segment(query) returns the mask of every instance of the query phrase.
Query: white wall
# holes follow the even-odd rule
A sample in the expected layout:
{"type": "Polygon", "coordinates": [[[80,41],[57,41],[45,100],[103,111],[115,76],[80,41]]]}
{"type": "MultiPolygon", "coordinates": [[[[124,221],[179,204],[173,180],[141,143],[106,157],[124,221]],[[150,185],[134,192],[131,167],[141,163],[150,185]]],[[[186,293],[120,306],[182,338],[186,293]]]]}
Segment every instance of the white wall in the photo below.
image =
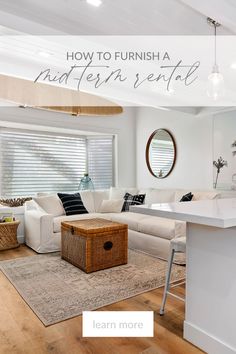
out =
{"type": "Polygon", "coordinates": [[[207,189],[212,188],[213,171],[212,164],[212,158],[213,154],[212,147],[212,117],[198,117],[180,112],[174,111],[159,110],[152,108],[143,108],[138,109],[136,127],[137,125],[137,135],[136,139],[137,149],[137,186],[142,187],[167,188],[202,189],[207,189]],[[166,128],[172,133],[176,141],[177,149],[177,157],[176,164],[171,174],[166,178],[162,179],[158,179],[152,176],[149,171],[146,164],[145,155],[146,144],[152,132],[160,128],[166,128]]]}
{"type": "Polygon", "coordinates": [[[135,141],[136,137],[136,132],[135,108],[125,108],[124,113],[116,116],[96,117],[92,117],[88,116],[84,117],[76,117],[69,115],[58,113],[27,108],[10,107],[6,108],[1,106],[0,111],[0,126],[11,126],[15,128],[23,127],[24,128],[34,127],[38,130],[48,130],[55,131],[55,129],[66,129],[72,133],[94,132],[104,134],[116,134],[118,143],[117,148],[117,164],[118,168],[117,173],[117,177],[118,185],[122,187],[127,186],[132,187],[136,185],[136,145],[135,141]]]}
{"type": "Polygon", "coordinates": [[[15,108],[1,108],[0,109],[0,125],[11,125],[17,128],[21,127],[25,128],[34,126],[39,130],[48,129],[54,131],[57,129],[67,129],[68,131],[80,133],[95,132],[103,134],[116,134],[118,138],[118,145],[117,149],[118,155],[118,185],[131,187],[136,185],[140,187],[173,188],[185,188],[194,189],[201,188],[205,189],[212,188],[213,173],[212,162],[213,154],[212,147],[213,143],[212,136],[212,117],[198,117],[185,113],[174,111],[159,110],[152,108],[125,108],[124,113],[118,116],[106,117],[75,117],[68,115],[26,108],[27,109],[15,108]],[[146,143],[151,133],[158,128],[165,128],[171,131],[175,138],[177,146],[177,159],[176,164],[171,174],[166,178],[161,180],[154,177],[150,174],[146,165],[145,156],[146,143]]]}
{"type": "MultiPolygon", "coordinates": [[[[215,115],[213,124],[214,124],[213,136],[214,138],[214,160],[217,160],[220,156],[228,162],[228,166],[221,169],[218,179],[218,187],[226,189],[236,189],[236,155],[233,155],[233,151],[236,151],[236,148],[232,148],[232,144],[236,139],[236,111],[232,111],[230,112],[226,112],[215,115]],[[231,180],[234,174],[234,182],[231,180]]],[[[214,167],[214,179],[216,174],[216,170],[214,167]]]]}

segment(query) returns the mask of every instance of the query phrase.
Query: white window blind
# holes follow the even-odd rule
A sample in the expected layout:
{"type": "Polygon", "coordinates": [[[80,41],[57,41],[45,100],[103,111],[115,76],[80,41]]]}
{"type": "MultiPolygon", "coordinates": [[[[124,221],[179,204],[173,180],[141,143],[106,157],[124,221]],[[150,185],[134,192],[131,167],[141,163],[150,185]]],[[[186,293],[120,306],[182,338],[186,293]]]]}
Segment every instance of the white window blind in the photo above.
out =
{"type": "MultiPolygon", "coordinates": [[[[88,151],[96,145],[100,150],[107,147],[105,138],[103,145],[99,144],[104,140],[98,137],[91,140],[91,144],[87,144],[87,136],[80,136],[58,135],[50,133],[39,133],[37,132],[2,129],[0,132],[0,140],[1,186],[1,195],[5,197],[25,196],[29,196],[41,191],[50,192],[73,192],[78,190],[79,181],[88,168],[91,168],[91,177],[96,188],[110,188],[112,181],[113,170],[112,161],[112,152],[110,155],[108,150],[104,151],[103,160],[100,159],[101,154],[88,151]],[[98,161],[91,161],[92,158],[100,160],[98,161]],[[98,139],[98,144],[95,143],[98,139]]],[[[113,141],[110,137],[107,141],[113,141]]]]}
{"type": "Polygon", "coordinates": [[[89,174],[93,182],[95,189],[103,189],[108,188],[113,185],[113,175],[114,177],[113,168],[114,159],[113,156],[113,142],[114,138],[109,136],[110,137],[88,137],[87,141],[88,151],[88,168],[89,174]]]}

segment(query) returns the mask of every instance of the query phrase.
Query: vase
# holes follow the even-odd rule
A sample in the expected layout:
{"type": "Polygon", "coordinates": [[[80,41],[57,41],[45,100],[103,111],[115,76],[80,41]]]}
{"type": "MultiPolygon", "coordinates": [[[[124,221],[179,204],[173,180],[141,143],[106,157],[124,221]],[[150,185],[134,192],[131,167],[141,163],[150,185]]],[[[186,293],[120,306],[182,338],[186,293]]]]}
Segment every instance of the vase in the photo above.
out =
{"type": "Polygon", "coordinates": [[[82,190],[94,190],[94,186],[92,181],[88,174],[86,172],[83,177],[81,179],[79,184],[79,188],[77,189],[82,190]]]}

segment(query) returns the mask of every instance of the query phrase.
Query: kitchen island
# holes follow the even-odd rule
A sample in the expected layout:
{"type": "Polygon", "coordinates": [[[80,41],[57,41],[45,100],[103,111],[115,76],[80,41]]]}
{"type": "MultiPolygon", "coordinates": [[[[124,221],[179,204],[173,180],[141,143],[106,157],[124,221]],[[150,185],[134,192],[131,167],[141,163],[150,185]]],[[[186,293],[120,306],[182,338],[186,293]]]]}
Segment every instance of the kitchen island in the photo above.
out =
{"type": "Polygon", "coordinates": [[[209,354],[229,354],[236,353],[236,198],[231,199],[225,199],[207,200],[190,202],[155,204],[136,206],[130,207],[130,211],[154,216],[186,221],[187,225],[186,246],[186,311],[184,325],[184,338],[209,354]]]}

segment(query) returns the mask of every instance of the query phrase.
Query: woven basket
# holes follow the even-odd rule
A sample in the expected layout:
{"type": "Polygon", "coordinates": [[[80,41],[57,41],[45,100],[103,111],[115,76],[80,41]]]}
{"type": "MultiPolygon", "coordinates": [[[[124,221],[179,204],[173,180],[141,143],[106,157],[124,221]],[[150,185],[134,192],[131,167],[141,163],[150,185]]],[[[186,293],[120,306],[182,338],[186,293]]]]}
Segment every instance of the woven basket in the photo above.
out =
{"type": "Polygon", "coordinates": [[[13,221],[15,222],[10,222],[0,223],[0,250],[5,250],[18,247],[19,245],[18,241],[17,240],[17,230],[18,226],[20,223],[20,221],[13,221]]]}

